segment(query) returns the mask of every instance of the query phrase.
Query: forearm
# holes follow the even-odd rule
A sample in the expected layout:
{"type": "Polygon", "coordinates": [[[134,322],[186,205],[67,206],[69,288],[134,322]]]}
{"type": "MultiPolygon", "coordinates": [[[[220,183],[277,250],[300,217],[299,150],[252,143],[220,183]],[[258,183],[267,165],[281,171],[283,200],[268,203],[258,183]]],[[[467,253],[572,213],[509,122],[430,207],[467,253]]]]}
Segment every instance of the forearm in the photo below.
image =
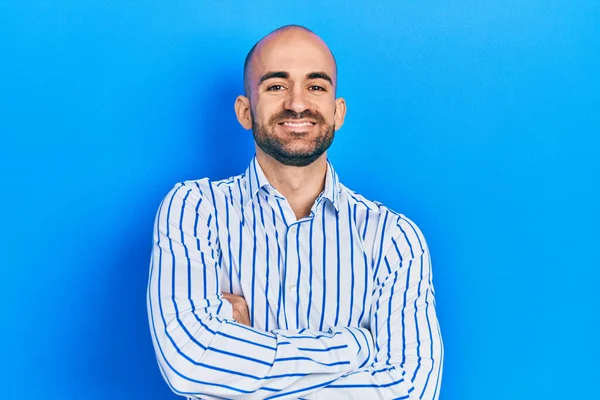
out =
{"type": "Polygon", "coordinates": [[[296,398],[300,395],[308,393],[333,381],[349,371],[357,369],[368,357],[369,344],[357,335],[357,330],[340,329],[326,333],[313,331],[291,331],[263,332],[217,317],[190,313],[169,319],[156,318],[161,311],[150,295],[153,337],[158,358],[166,378],[175,392],[187,395],[206,395],[233,398],[296,398]]]}
{"type": "Polygon", "coordinates": [[[403,368],[400,364],[392,365],[375,365],[346,374],[327,386],[319,389],[307,396],[302,397],[308,400],[343,399],[355,400],[370,399],[405,399],[410,400],[423,399],[432,400],[438,398],[441,384],[441,359],[434,362],[429,360],[415,364],[409,368],[403,368]],[[413,367],[418,364],[418,368],[413,367]]]}

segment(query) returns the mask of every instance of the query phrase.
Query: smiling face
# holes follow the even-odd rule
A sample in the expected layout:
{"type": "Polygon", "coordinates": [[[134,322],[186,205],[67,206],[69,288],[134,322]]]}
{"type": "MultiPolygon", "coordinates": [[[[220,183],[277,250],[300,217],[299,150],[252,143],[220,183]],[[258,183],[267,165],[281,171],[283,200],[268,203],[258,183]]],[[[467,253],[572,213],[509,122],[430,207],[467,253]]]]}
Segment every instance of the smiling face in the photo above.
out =
{"type": "Polygon", "coordinates": [[[247,129],[252,129],[258,150],[286,165],[301,166],[309,165],[324,154],[331,144],[336,130],[343,124],[345,113],[345,103],[343,99],[335,99],[336,66],[333,56],[323,41],[314,34],[300,28],[288,28],[273,33],[264,38],[257,46],[251,58],[247,74],[247,97],[241,96],[236,100],[236,113],[241,124],[247,129]]]}

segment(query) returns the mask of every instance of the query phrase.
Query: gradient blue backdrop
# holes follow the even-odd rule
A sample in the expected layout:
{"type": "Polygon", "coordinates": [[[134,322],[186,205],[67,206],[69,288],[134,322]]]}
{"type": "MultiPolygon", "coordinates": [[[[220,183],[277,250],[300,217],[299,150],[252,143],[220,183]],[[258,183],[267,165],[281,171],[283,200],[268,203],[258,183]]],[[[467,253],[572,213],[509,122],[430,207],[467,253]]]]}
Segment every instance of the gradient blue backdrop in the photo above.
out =
{"type": "Polygon", "coordinates": [[[253,153],[252,135],[238,126],[232,109],[235,96],[241,92],[243,57],[256,40],[279,25],[303,23],[326,39],[339,60],[339,94],[348,100],[347,124],[337,133],[330,155],[344,184],[409,216],[423,228],[432,252],[438,309],[446,352],[441,400],[599,398],[599,258],[600,4],[596,1],[357,1],[277,3],[272,2],[130,1],[4,1],[0,6],[0,71],[1,261],[0,398],[89,399],[173,399],[157,368],[147,325],[145,295],[153,218],[160,199],[177,181],[208,176],[220,179],[242,172],[253,153]]]}

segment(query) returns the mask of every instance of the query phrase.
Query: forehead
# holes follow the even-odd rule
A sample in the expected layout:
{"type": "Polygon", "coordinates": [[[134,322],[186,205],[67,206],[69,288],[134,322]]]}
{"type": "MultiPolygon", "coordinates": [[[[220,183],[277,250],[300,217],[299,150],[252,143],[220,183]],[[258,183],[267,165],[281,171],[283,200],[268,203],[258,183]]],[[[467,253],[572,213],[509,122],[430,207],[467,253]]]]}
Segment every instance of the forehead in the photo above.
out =
{"type": "Polygon", "coordinates": [[[267,72],[283,71],[289,73],[292,78],[303,77],[310,72],[326,72],[335,80],[335,62],[327,45],[317,36],[307,32],[293,31],[291,32],[279,32],[265,38],[256,49],[251,65],[251,77],[253,84],[257,83],[259,78],[267,72]]]}

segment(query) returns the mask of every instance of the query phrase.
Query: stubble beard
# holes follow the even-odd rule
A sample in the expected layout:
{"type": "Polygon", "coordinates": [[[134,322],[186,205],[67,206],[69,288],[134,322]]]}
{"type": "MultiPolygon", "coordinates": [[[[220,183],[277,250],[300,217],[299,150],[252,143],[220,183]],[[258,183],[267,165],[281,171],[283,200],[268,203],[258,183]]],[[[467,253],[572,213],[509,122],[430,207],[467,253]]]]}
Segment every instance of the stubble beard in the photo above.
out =
{"type": "MultiPolygon", "coordinates": [[[[297,114],[289,110],[286,110],[271,117],[267,124],[257,124],[253,114],[251,111],[252,123],[252,130],[255,141],[259,148],[265,153],[284,165],[301,167],[309,165],[319,158],[323,154],[328,150],[332,143],[335,135],[335,124],[328,125],[321,114],[313,111],[307,110],[299,114],[297,114]],[[280,121],[287,119],[301,119],[303,118],[310,118],[316,121],[320,129],[315,138],[311,140],[311,144],[308,149],[301,151],[294,151],[287,148],[286,143],[293,140],[294,131],[290,133],[291,138],[287,140],[283,140],[274,132],[280,121]]],[[[298,136],[305,134],[299,132],[298,136]]]]}

